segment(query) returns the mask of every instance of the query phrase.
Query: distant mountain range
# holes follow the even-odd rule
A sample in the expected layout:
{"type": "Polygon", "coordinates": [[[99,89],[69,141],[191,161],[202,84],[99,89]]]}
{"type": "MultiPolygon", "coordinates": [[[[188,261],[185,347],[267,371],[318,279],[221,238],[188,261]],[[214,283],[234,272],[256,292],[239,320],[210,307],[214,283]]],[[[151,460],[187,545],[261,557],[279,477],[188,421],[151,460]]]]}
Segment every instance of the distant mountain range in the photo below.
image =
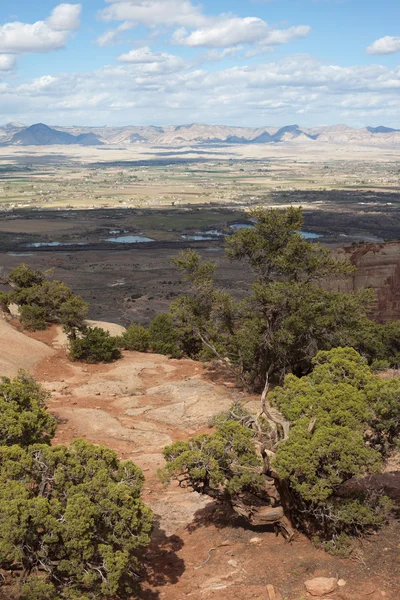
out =
{"type": "Polygon", "coordinates": [[[0,143],[8,145],[32,146],[67,145],[77,145],[92,146],[103,145],[103,142],[97,138],[95,134],[91,132],[81,133],[77,135],[73,135],[61,129],[51,128],[46,125],[41,123],[30,126],[25,126],[19,123],[10,123],[0,128],[0,143]]]}
{"type": "Polygon", "coordinates": [[[279,128],[275,127],[250,128],[196,124],[160,127],[154,126],[96,127],[72,127],[48,126],[41,123],[29,126],[13,122],[0,127],[0,144],[15,146],[81,145],[86,146],[115,145],[127,147],[132,144],[147,144],[163,146],[207,145],[224,144],[264,144],[297,142],[334,144],[338,145],[351,144],[363,146],[400,146],[400,130],[382,126],[356,129],[343,125],[309,128],[304,128],[297,125],[290,125],[279,128]]]}

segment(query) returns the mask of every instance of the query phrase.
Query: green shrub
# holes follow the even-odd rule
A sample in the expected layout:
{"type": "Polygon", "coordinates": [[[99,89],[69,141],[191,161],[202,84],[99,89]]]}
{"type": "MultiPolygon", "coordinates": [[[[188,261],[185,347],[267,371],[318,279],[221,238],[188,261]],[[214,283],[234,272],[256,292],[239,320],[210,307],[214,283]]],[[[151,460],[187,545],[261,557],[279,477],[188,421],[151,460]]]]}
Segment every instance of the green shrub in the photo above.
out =
{"type": "Polygon", "coordinates": [[[69,334],[75,329],[81,329],[84,325],[84,320],[87,314],[89,306],[81,297],[76,295],[63,283],[59,281],[46,279],[43,273],[31,269],[25,265],[21,265],[13,270],[9,276],[9,281],[14,290],[8,295],[8,301],[19,305],[21,322],[30,330],[46,329],[46,322],[62,324],[69,334]]]}
{"type": "Polygon", "coordinates": [[[168,343],[160,341],[156,341],[151,344],[152,351],[157,354],[173,357],[171,358],[182,358],[182,353],[176,344],[172,343],[168,343]]]}
{"type": "Polygon", "coordinates": [[[217,427],[216,432],[210,435],[203,434],[186,441],[180,441],[164,448],[163,452],[167,467],[159,471],[160,478],[164,481],[175,479],[191,487],[199,493],[207,494],[215,498],[232,498],[244,491],[261,491],[264,485],[261,460],[256,451],[252,432],[247,428],[233,421],[226,421],[217,427]]]}
{"type": "Polygon", "coordinates": [[[43,307],[32,305],[22,305],[19,310],[19,317],[21,322],[25,328],[31,331],[37,331],[46,329],[46,313],[43,307]]]}
{"type": "Polygon", "coordinates": [[[138,351],[139,352],[147,352],[149,348],[150,342],[150,335],[147,329],[144,327],[133,323],[129,327],[122,335],[119,342],[121,347],[126,350],[138,351]]]}
{"type": "Polygon", "coordinates": [[[118,346],[118,342],[117,338],[113,337],[107,332],[100,328],[97,327],[93,328],[86,328],[81,332],[80,336],[70,340],[70,350],[69,354],[72,361],[81,360],[88,363],[106,363],[114,361],[121,357],[121,353],[118,346]]]}
{"type": "Polygon", "coordinates": [[[9,312],[9,306],[11,302],[11,299],[9,294],[0,290],[0,309],[1,309],[6,312],[9,312]]]}
{"type": "Polygon", "coordinates": [[[40,577],[32,577],[29,581],[21,586],[21,591],[18,597],[18,600],[59,600],[60,596],[56,593],[56,589],[53,584],[48,582],[40,577]]]}
{"type": "Polygon", "coordinates": [[[16,446],[0,449],[0,567],[18,569],[28,580],[21,593],[24,600],[56,600],[53,592],[55,587],[60,598],[67,600],[132,597],[138,583],[141,555],[149,543],[153,520],[153,513],[140,498],[144,480],[141,470],[129,461],[123,463],[118,460],[116,453],[107,448],[80,440],[72,443],[69,447],[36,445],[26,449],[16,446]],[[36,579],[39,573],[46,573],[46,580],[41,582],[36,579]]]}
{"type": "Polygon", "coordinates": [[[9,281],[16,286],[22,288],[28,288],[34,285],[39,284],[39,285],[45,280],[45,276],[41,271],[32,269],[25,264],[21,264],[13,269],[9,275],[9,281]]]}
{"type": "Polygon", "coordinates": [[[150,324],[148,330],[150,338],[150,344],[152,351],[160,354],[169,355],[175,358],[180,358],[182,355],[182,350],[179,344],[180,340],[178,331],[171,316],[166,313],[160,313],[150,324]]]}
{"type": "Polygon", "coordinates": [[[49,443],[56,429],[56,419],[46,411],[46,402],[49,396],[42,387],[28,374],[21,371],[15,379],[3,378],[0,383],[0,446],[10,446],[17,444],[24,447],[37,443],[49,443]]]}

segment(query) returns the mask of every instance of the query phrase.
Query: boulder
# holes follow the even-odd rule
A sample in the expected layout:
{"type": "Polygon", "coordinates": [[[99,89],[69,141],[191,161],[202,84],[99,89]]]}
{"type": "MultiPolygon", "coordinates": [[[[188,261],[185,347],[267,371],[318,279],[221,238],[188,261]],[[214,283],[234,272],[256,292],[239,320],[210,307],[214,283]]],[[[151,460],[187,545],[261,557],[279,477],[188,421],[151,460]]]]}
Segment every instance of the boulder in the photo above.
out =
{"type": "Polygon", "coordinates": [[[306,588],[308,593],[316,597],[322,597],[333,592],[337,589],[338,580],[335,578],[318,577],[311,580],[305,581],[304,584],[306,588]]]}

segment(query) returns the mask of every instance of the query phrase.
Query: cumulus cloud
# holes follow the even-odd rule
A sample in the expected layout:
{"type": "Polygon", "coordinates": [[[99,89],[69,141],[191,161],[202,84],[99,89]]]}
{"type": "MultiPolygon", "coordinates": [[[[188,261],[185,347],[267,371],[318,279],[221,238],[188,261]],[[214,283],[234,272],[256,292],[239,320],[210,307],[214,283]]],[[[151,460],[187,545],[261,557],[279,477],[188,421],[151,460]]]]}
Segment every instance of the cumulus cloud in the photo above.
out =
{"type": "MultiPolygon", "coordinates": [[[[99,14],[104,21],[123,21],[122,28],[129,29],[139,24],[149,27],[175,28],[172,38],[176,44],[194,47],[221,48],[232,47],[241,44],[259,44],[273,46],[287,43],[295,39],[307,36],[311,30],[310,26],[302,25],[280,30],[270,27],[267,22],[260,18],[250,16],[243,18],[228,14],[222,14],[218,16],[211,16],[204,14],[201,7],[187,0],[107,0],[110,5],[99,14]]],[[[117,39],[122,27],[109,30],[98,39],[99,46],[112,43],[117,39]]]]}
{"type": "Polygon", "coordinates": [[[15,66],[16,62],[16,58],[15,55],[7,54],[0,54],[0,72],[8,72],[13,70],[15,66]]]}
{"type": "Polygon", "coordinates": [[[121,62],[140,66],[143,74],[145,72],[150,73],[150,72],[154,73],[158,72],[169,73],[185,68],[186,64],[184,60],[180,57],[166,53],[156,52],[157,53],[152,52],[150,48],[147,46],[137,49],[132,50],[129,52],[121,55],[117,58],[121,62]]]}
{"type": "MultiPolygon", "coordinates": [[[[0,53],[3,55],[15,55],[27,53],[41,53],[59,49],[64,47],[72,31],[79,29],[79,19],[81,8],[81,4],[60,4],[53,11],[48,19],[44,21],[38,21],[31,24],[15,21],[0,26],[0,53]]],[[[2,59],[6,62],[11,59],[2,59]]]]}
{"type": "Polygon", "coordinates": [[[81,4],[68,4],[64,3],[55,7],[50,16],[46,21],[46,24],[52,29],[56,31],[70,31],[79,29],[80,25],[81,4]]]}
{"type": "Polygon", "coordinates": [[[190,27],[199,27],[206,23],[206,18],[203,14],[200,6],[197,6],[188,0],[105,0],[111,5],[100,12],[101,18],[106,21],[130,21],[137,24],[142,24],[149,27],[156,26],[174,26],[178,25],[190,27]]]}
{"type": "Polygon", "coordinates": [[[374,55],[381,55],[392,54],[400,52],[400,37],[386,36],[379,39],[372,43],[366,50],[367,54],[374,55]]]}
{"type": "Polygon", "coordinates": [[[236,17],[232,18],[221,18],[219,22],[189,33],[184,28],[176,30],[173,36],[173,41],[178,44],[194,47],[209,47],[220,48],[242,44],[254,44],[259,43],[263,45],[270,46],[285,44],[297,38],[306,36],[310,33],[311,28],[307,26],[302,26],[292,27],[285,30],[276,30],[270,29],[267,23],[261,19],[253,17],[240,18],[236,17]]]}
{"type": "Polygon", "coordinates": [[[254,66],[239,66],[209,71],[190,65],[170,70],[164,68],[174,56],[155,52],[146,47],[127,53],[131,60],[123,60],[119,66],[108,66],[89,73],[64,74],[44,77],[19,85],[12,82],[0,84],[0,112],[10,119],[31,122],[45,118],[51,123],[77,121],[89,124],[131,122],[135,124],[156,123],[164,124],[196,121],[244,125],[254,125],[291,122],[301,115],[301,123],[311,125],[320,120],[325,122],[329,113],[331,123],[357,120],[362,114],[365,122],[387,117],[394,126],[400,126],[400,67],[390,69],[381,65],[368,65],[343,67],[335,64],[327,65],[308,55],[296,55],[254,66]]]}

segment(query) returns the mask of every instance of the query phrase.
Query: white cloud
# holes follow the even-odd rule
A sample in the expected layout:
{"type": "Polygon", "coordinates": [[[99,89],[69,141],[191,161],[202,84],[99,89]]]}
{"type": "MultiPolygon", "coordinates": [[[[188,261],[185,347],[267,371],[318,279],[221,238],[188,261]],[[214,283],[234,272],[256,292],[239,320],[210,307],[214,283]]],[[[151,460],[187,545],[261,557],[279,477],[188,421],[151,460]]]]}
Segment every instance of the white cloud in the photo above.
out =
{"type": "Polygon", "coordinates": [[[119,61],[124,62],[140,64],[159,62],[163,62],[171,58],[178,58],[173,56],[166,53],[153,53],[150,48],[148,46],[133,50],[128,53],[120,55],[118,58],[119,61]]]}
{"type": "Polygon", "coordinates": [[[392,54],[400,52],[400,37],[386,36],[379,39],[372,43],[366,50],[367,54],[374,54],[379,55],[392,54]]]}
{"type": "Polygon", "coordinates": [[[308,55],[289,56],[283,59],[250,66],[217,69],[211,72],[186,64],[178,68],[171,68],[172,55],[154,52],[146,47],[129,53],[132,62],[123,61],[117,66],[107,66],[93,72],[41,77],[19,86],[11,82],[0,84],[0,111],[7,119],[27,122],[74,123],[90,124],[109,123],[158,124],[190,122],[206,122],[243,125],[284,124],[296,121],[296,116],[301,115],[301,124],[312,125],[319,121],[327,123],[327,114],[331,124],[344,121],[372,123],[383,119],[395,127],[400,127],[400,66],[392,69],[381,65],[343,66],[325,64],[308,55]]]}
{"type": "Polygon", "coordinates": [[[79,27],[79,17],[82,5],[60,4],[53,11],[48,19],[44,21],[38,21],[31,24],[15,21],[0,26],[0,53],[6,54],[41,53],[59,49],[64,47],[72,31],[79,27]]]}
{"type": "Polygon", "coordinates": [[[47,25],[52,29],[56,31],[70,31],[79,29],[80,25],[81,4],[68,4],[64,3],[55,7],[50,17],[46,21],[47,25]]]}
{"type": "Polygon", "coordinates": [[[176,31],[173,36],[174,43],[194,47],[209,47],[220,48],[238,45],[239,44],[260,44],[268,46],[278,45],[287,43],[297,38],[306,36],[310,33],[311,28],[307,26],[300,26],[294,27],[284,30],[276,30],[270,29],[267,23],[261,19],[253,17],[242,18],[234,17],[232,18],[221,18],[218,23],[213,23],[208,26],[189,33],[183,28],[176,31]]]}
{"type": "Polygon", "coordinates": [[[124,22],[118,28],[109,30],[102,34],[97,41],[102,46],[113,43],[118,39],[121,27],[127,30],[140,24],[150,28],[175,29],[172,40],[177,44],[193,47],[223,48],[246,44],[259,44],[273,46],[287,43],[295,39],[307,36],[311,30],[310,26],[302,25],[280,30],[270,27],[267,22],[260,18],[248,16],[243,18],[228,14],[222,14],[218,16],[210,16],[203,13],[201,6],[194,4],[189,0],[106,0],[110,5],[99,14],[104,21],[120,21],[124,22]]]}
{"type": "Polygon", "coordinates": [[[180,57],[166,53],[156,52],[158,53],[153,53],[150,48],[146,46],[121,55],[117,59],[122,62],[140,66],[142,73],[169,73],[184,69],[186,65],[185,61],[180,57]]]}
{"type": "Polygon", "coordinates": [[[13,70],[15,66],[16,62],[16,58],[14,55],[6,54],[0,54],[0,72],[8,72],[13,70]]]}
{"type": "Polygon", "coordinates": [[[191,27],[197,27],[201,26],[206,22],[206,18],[203,14],[200,6],[193,5],[191,1],[187,0],[105,0],[111,5],[100,12],[101,18],[106,21],[130,21],[137,24],[142,24],[149,27],[156,26],[174,26],[178,25],[191,27]]]}

